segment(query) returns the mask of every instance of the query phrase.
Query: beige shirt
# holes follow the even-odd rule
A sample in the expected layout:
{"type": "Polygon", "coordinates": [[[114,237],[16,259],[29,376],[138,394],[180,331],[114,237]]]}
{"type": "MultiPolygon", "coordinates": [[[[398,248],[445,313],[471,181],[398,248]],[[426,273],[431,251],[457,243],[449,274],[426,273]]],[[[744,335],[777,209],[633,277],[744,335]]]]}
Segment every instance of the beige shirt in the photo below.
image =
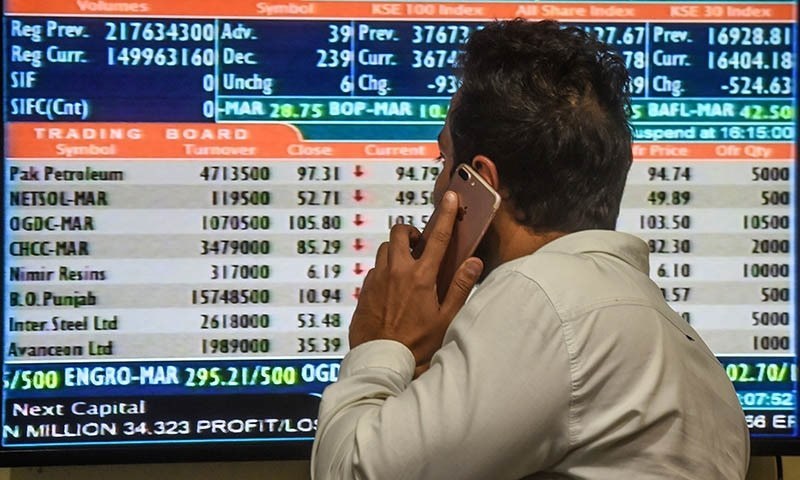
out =
{"type": "Polygon", "coordinates": [[[749,461],[749,436],[736,394],[722,367],[695,331],[666,304],[659,289],[648,277],[648,245],[632,235],[609,231],[584,231],[561,237],[529,256],[503,264],[490,274],[454,319],[428,371],[412,382],[415,364],[411,352],[399,342],[380,340],[365,343],[346,354],[338,381],[324,390],[312,458],[312,477],[318,480],[343,479],[550,479],[635,480],[660,479],[744,479],[749,461]]]}

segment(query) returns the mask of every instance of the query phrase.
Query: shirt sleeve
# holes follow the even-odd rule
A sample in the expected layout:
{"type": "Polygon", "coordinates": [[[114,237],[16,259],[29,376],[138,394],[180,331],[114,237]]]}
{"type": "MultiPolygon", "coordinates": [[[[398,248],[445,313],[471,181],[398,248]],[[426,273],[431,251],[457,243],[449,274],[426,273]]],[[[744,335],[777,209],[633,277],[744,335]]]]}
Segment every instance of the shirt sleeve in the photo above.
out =
{"type": "Polygon", "coordinates": [[[530,280],[513,272],[506,272],[480,288],[453,321],[442,348],[433,357],[430,369],[412,382],[415,361],[409,349],[397,342],[381,340],[366,343],[349,352],[343,361],[339,380],[324,391],[320,408],[318,428],[312,454],[312,479],[443,479],[518,478],[547,468],[565,455],[570,445],[572,379],[568,350],[561,322],[543,292],[530,280]]]}

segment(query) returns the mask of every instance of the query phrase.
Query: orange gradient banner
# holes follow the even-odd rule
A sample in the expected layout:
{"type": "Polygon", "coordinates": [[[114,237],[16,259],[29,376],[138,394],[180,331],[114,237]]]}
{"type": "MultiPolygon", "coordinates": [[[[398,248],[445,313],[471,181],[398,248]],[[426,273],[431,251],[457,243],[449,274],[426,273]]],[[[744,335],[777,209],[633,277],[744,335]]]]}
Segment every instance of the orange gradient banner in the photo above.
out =
{"type": "MultiPolygon", "coordinates": [[[[399,158],[433,159],[440,153],[433,139],[429,142],[320,142],[303,140],[299,132],[287,124],[256,124],[78,123],[15,122],[6,125],[7,157],[14,160],[50,158],[82,160],[131,158],[136,159],[198,159],[231,160],[254,159],[320,159],[341,160],[352,159],[395,160],[399,158]]],[[[718,143],[638,143],[633,146],[634,158],[639,161],[658,160],[727,161],[749,160],[790,161],[795,158],[795,147],[793,143],[722,142],[718,143]]]]}

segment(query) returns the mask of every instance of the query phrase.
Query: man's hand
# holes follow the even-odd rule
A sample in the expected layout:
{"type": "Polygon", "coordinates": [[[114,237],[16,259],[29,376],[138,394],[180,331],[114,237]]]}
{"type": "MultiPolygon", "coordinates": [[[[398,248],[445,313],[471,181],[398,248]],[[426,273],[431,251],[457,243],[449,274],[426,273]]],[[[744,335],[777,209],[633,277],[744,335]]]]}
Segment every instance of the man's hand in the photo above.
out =
{"type": "Polygon", "coordinates": [[[375,266],[366,276],[350,326],[349,337],[350,349],[374,339],[389,339],[401,342],[413,352],[417,366],[417,374],[425,370],[432,356],[441,346],[445,332],[453,318],[464,303],[480,275],[484,264],[478,259],[473,257],[466,260],[458,270],[443,302],[439,303],[436,290],[436,280],[440,265],[450,240],[458,206],[457,195],[448,191],[438,207],[438,219],[419,259],[413,259],[410,248],[419,240],[421,234],[416,228],[406,225],[396,225],[392,228],[389,241],[379,246],[375,266]]]}

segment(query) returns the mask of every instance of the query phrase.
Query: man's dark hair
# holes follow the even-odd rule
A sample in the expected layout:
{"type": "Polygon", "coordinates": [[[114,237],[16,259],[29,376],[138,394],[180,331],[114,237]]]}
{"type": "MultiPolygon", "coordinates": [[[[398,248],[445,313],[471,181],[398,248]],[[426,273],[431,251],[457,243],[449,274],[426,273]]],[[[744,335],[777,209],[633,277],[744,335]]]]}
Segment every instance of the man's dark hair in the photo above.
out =
{"type": "Polygon", "coordinates": [[[579,28],[565,27],[554,21],[529,22],[519,19],[492,23],[474,33],[466,44],[457,65],[462,84],[454,104],[449,123],[455,151],[455,163],[471,162],[475,155],[483,154],[496,163],[502,186],[506,188],[518,222],[538,231],[576,231],[590,229],[614,229],[627,174],[632,161],[628,87],[629,76],[621,58],[606,45],[579,28]]]}

